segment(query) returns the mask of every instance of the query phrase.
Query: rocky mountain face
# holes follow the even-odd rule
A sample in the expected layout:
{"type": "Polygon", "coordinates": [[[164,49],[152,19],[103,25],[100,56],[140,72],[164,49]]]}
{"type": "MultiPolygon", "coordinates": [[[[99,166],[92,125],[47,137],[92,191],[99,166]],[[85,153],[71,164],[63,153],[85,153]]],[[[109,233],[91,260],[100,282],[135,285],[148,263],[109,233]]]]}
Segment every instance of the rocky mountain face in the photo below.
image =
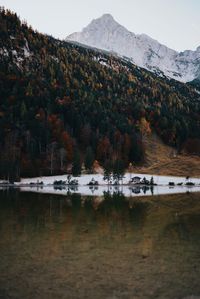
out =
{"type": "Polygon", "coordinates": [[[124,27],[117,23],[111,15],[106,14],[99,18],[94,20],[85,28],[80,32],[72,34],[65,39],[68,41],[73,41],[93,47],[117,53],[118,55],[127,57],[135,64],[161,75],[163,72],[164,75],[182,82],[188,82],[200,77],[200,46],[195,50],[197,51],[187,50],[183,52],[178,52],[169,48],[148,36],[144,34],[137,35],[129,31],[124,27]]]}

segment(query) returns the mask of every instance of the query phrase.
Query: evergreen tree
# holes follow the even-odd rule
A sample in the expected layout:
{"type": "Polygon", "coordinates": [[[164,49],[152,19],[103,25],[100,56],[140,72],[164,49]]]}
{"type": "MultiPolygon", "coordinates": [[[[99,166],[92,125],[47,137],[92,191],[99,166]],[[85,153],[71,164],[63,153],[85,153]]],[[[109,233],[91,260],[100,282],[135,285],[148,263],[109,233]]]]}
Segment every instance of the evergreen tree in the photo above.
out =
{"type": "Polygon", "coordinates": [[[114,162],[113,171],[113,179],[118,185],[119,183],[120,182],[118,181],[123,180],[124,175],[125,171],[125,166],[123,161],[119,159],[118,159],[114,162]]]}
{"type": "Polygon", "coordinates": [[[154,180],[153,175],[150,180],[150,185],[154,185],[154,180]]]}
{"type": "Polygon", "coordinates": [[[103,180],[107,181],[108,185],[112,177],[112,163],[110,161],[106,161],[105,165],[104,166],[104,175],[103,180]]]}
{"type": "Polygon", "coordinates": [[[72,172],[73,176],[79,176],[81,173],[81,165],[80,154],[78,150],[76,149],[74,153],[73,161],[72,166],[72,172]]]}
{"type": "Polygon", "coordinates": [[[95,159],[93,151],[91,147],[88,147],[86,151],[85,160],[85,167],[87,171],[91,172],[92,170],[93,163],[95,159]]]}

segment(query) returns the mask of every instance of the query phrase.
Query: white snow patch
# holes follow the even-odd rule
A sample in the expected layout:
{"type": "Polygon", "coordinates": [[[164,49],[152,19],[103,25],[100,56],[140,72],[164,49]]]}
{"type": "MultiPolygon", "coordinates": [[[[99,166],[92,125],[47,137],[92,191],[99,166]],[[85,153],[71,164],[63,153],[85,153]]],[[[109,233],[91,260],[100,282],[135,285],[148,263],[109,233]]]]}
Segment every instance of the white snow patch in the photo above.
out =
{"type": "Polygon", "coordinates": [[[9,56],[9,54],[8,50],[4,47],[1,49],[0,50],[0,55],[7,56],[9,56]]]}
{"type": "Polygon", "coordinates": [[[30,50],[25,47],[23,48],[24,54],[24,56],[27,58],[31,56],[30,50]]]}
{"type": "Polygon", "coordinates": [[[12,50],[12,55],[16,57],[18,57],[18,54],[16,50],[12,50]]]}
{"type": "MultiPolygon", "coordinates": [[[[141,179],[145,177],[149,181],[153,175],[154,181],[155,183],[160,186],[164,186],[168,185],[169,182],[173,182],[177,184],[182,182],[183,184],[187,181],[185,177],[167,176],[154,175],[146,174],[126,173],[123,180],[123,184],[128,184],[131,178],[135,176],[137,176],[141,178],[141,179]]],[[[22,178],[20,183],[15,183],[18,184],[27,184],[41,182],[41,181],[45,184],[43,185],[53,184],[55,180],[59,180],[66,181],[68,175],[66,174],[67,175],[53,176],[38,177],[32,178],[22,178]]],[[[87,185],[94,177],[94,180],[99,182],[99,185],[107,185],[107,184],[103,179],[103,175],[101,174],[88,174],[78,177],[72,177],[72,179],[77,179],[80,186],[82,186],[87,185]]],[[[190,178],[189,180],[194,183],[200,185],[200,178],[190,178]]]]}
{"type": "Polygon", "coordinates": [[[94,57],[93,60],[104,66],[107,66],[105,67],[111,68],[111,67],[105,59],[106,58],[98,57],[94,57]]]}
{"type": "Polygon", "coordinates": [[[51,55],[51,58],[58,63],[59,61],[59,59],[55,56],[51,55]]]}
{"type": "Polygon", "coordinates": [[[110,64],[109,66],[105,61],[100,61],[98,62],[102,65],[110,68],[110,64]]]}

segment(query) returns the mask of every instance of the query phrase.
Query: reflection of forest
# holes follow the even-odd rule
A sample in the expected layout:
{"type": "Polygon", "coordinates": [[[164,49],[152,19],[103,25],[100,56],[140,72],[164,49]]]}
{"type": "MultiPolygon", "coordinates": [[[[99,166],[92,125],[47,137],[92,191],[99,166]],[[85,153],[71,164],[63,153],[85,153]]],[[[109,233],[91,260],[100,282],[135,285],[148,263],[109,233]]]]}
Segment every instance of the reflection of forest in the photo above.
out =
{"type": "Polygon", "coordinates": [[[129,298],[134,291],[138,298],[179,298],[200,292],[200,287],[198,281],[200,270],[199,266],[200,262],[199,250],[200,246],[200,199],[199,194],[192,194],[160,196],[140,199],[132,198],[125,198],[121,193],[117,193],[113,196],[106,192],[103,197],[82,197],[77,194],[65,197],[61,196],[14,192],[1,193],[0,211],[0,299],[1,293],[9,298],[35,298],[33,287],[37,289],[42,295],[36,298],[67,298],[99,298],[108,298],[115,294],[116,298],[129,298]]]}

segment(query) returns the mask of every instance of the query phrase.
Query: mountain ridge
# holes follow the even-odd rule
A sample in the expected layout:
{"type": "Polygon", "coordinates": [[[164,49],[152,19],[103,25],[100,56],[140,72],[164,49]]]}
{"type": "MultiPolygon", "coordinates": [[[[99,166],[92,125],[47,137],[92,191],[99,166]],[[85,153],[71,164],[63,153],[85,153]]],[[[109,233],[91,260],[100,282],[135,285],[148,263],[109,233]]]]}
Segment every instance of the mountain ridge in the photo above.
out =
{"type": "Polygon", "coordinates": [[[188,82],[200,77],[200,45],[195,51],[191,50],[186,50],[181,52],[171,49],[145,34],[136,34],[128,30],[117,22],[114,19],[111,14],[104,14],[102,17],[92,20],[89,25],[80,32],[73,33],[66,38],[67,41],[73,41],[88,45],[97,48],[115,52],[119,55],[128,57],[134,64],[152,71],[161,71],[167,76],[182,82],[188,82]]]}

